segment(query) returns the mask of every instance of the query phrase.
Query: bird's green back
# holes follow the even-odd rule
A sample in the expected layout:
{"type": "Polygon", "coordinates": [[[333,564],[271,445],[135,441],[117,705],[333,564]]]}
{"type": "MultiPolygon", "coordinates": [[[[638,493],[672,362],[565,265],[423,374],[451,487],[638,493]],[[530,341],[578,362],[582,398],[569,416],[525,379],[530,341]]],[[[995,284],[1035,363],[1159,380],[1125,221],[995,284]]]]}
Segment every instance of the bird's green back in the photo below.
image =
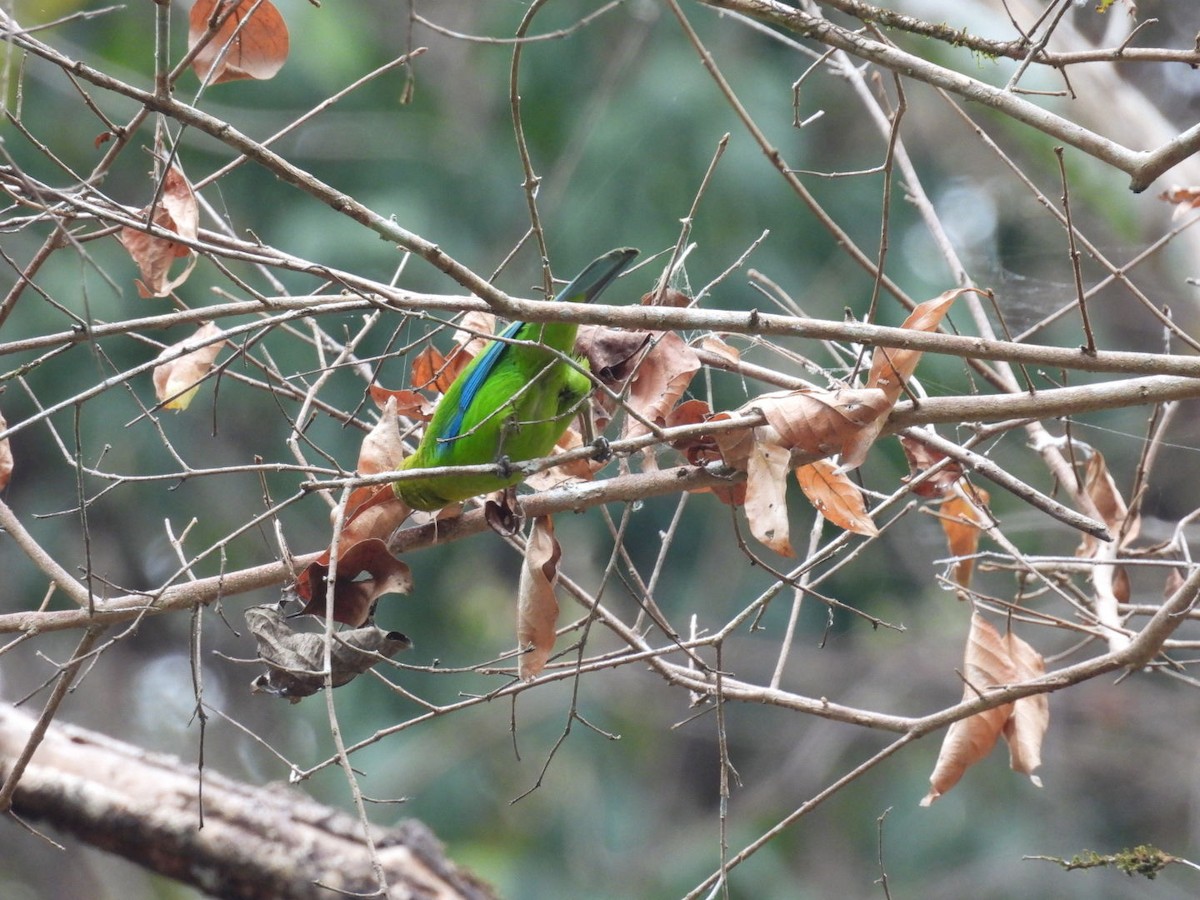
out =
{"type": "MultiPolygon", "coordinates": [[[[534,459],[550,453],[591,388],[590,378],[563,357],[572,351],[578,327],[573,323],[538,323],[514,322],[465,367],[443,396],[414,454],[404,461],[403,470],[496,463],[503,458],[515,461],[534,459]]],[[[433,509],[517,483],[522,476],[489,473],[478,475],[447,475],[397,481],[392,487],[413,508],[433,509]]],[[[589,302],[597,297],[636,256],[637,250],[623,248],[611,251],[591,263],[554,298],[560,302],[589,302]]]]}

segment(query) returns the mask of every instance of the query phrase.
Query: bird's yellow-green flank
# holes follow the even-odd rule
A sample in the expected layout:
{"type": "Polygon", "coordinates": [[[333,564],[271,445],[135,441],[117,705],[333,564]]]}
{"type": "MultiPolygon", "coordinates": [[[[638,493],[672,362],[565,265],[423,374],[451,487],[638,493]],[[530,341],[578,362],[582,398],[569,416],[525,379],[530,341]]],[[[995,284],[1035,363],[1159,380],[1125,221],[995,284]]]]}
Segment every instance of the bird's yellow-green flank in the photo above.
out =
{"type": "MultiPolygon", "coordinates": [[[[443,396],[415,452],[402,463],[401,470],[497,463],[501,460],[522,461],[549,455],[592,387],[590,378],[562,357],[571,355],[577,332],[577,324],[514,322],[465,367],[443,396]]],[[[518,483],[522,474],[489,473],[473,475],[439,475],[393,482],[394,492],[412,508],[428,511],[518,483]]],[[[554,298],[559,302],[591,302],[630,264],[639,251],[629,248],[614,249],[593,261],[554,298]]]]}

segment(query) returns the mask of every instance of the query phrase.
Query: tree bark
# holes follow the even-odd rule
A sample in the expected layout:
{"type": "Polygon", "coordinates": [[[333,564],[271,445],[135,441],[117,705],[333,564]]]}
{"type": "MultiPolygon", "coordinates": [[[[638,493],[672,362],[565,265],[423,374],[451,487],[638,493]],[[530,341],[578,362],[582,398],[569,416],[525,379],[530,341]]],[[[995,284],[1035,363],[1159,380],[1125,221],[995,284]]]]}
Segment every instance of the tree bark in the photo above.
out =
{"type": "MultiPolygon", "coordinates": [[[[73,726],[52,723],[16,788],[11,811],[23,820],[37,821],[217,897],[262,900],[332,898],[349,891],[361,896],[486,900],[495,896],[491,888],[447,859],[434,835],[420,821],[407,820],[392,828],[371,827],[371,834],[388,886],[381,890],[358,818],[315,802],[294,789],[252,787],[205,769],[203,776],[202,821],[197,770],[174,757],[158,754],[73,726]]],[[[5,779],[29,738],[35,719],[7,705],[0,707],[0,775],[5,779]]]]}

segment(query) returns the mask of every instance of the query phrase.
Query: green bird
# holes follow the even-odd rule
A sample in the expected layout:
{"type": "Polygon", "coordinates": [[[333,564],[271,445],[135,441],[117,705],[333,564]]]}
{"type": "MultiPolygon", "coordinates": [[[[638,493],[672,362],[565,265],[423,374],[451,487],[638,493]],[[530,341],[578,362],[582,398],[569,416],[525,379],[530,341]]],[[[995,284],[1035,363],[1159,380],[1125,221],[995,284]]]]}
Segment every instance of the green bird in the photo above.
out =
{"type": "MultiPolygon", "coordinates": [[[[466,366],[444,394],[415,452],[403,461],[402,471],[449,466],[474,465],[534,459],[549,455],[592,387],[590,379],[562,357],[573,351],[578,325],[567,323],[531,323],[515,321],[466,366]]],[[[429,511],[519,483],[523,474],[440,475],[393,482],[393,490],[409,507],[429,511]]],[[[593,261],[555,297],[558,302],[591,302],[624,270],[639,252],[633,248],[614,249],[593,261]]]]}

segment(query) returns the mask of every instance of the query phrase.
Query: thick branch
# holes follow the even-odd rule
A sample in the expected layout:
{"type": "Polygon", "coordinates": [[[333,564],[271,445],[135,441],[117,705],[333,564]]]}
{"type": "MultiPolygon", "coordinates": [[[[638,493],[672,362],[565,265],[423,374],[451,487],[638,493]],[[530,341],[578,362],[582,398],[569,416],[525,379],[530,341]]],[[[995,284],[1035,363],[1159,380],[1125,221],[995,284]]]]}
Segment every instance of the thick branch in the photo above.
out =
{"type": "MultiPolygon", "coordinates": [[[[354,817],[278,787],[255,788],[206,770],[203,777],[203,829],[197,802],[199,788],[197,772],[174,757],[149,754],[142,749],[74,726],[52,725],[15,791],[13,811],[22,818],[43,822],[99,848],[225,899],[324,900],[336,896],[335,890],[389,898],[492,898],[490,888],[446,859],[438,841],[423,824],[412,819],[392,828],[372,828],[372,835],[388,881],[387,892],[379,894],[360,824],[354,817]]],[[[29,737],[34,720],[9,706],[0,707],[0,774],[5,774],[29,737]]]]}

